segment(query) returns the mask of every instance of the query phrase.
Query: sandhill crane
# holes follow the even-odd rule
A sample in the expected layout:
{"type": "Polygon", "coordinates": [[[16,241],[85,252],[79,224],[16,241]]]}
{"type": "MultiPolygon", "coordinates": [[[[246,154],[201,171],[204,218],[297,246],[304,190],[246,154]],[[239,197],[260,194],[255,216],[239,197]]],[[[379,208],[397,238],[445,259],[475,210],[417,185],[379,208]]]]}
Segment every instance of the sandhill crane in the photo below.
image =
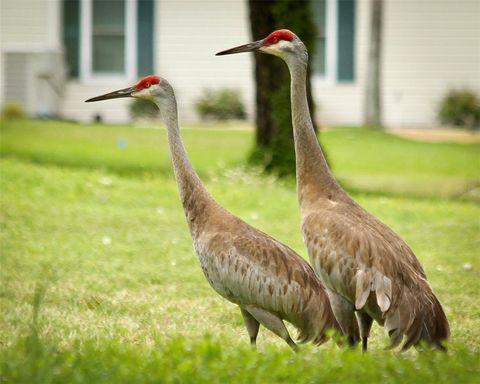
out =
{"type": "Polygon", "coordinates": [[[300,342],[311,341],[319,345],[327,339],[326,331],[330,328],[341,332],[330,305],[325,289],[308,263],[290,248],[231,214],[217,203],[206,190],[189,161],[181,139],[178,124],[176,100],[173,89],[166,79],[151,75],[142,79],[134,86],[89,99],[88,102],[127,97],[149,98],[159,107],[167,128],[168,141],[180,196],[195,249],[205,276],[215,291],[226,299],[239,306],[249,335],[251,344],[255,346],[260,324],[282,338],[296,351],[297,346],[290,336],[283,322],[285,320],[291,323],[298,329],[300,342]]]}
{"type": "Polygon", "coordinates": [[[441,305],[428,282],[424,270],[408,245],[386,225],[358,205],[341,187],[330,172],[314,132],[306,96],[306,77],[308,61],[307,49],[300,39],[291,31],[283,29],[273,32],[264,39],[217,53],[221,55],[257,51],[278,56],[286,62],[291,76],[291,104],[296,156],[297,190],[301,214],[302,232],[314,270],[326,286],[334,313],[343,331],[348,334],[355,325],[354,314],[357,318],[363,350],[367,350],[367,342],[373,319],[383,326],[390,339],[390,347],[395,348],[406,337],[402,350],[407,349],[423,340],[431,346],[444,349],[442,342],[449,337],[449,325],[441,305]]]}

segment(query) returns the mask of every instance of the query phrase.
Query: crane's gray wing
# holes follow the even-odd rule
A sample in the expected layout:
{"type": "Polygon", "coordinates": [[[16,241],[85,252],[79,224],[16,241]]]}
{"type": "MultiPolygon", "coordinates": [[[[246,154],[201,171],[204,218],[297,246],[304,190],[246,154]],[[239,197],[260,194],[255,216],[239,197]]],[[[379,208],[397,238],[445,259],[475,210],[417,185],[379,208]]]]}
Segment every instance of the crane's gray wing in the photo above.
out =
{"type": "Polygon", "coordinates": [[[306,261],[289,248],[260,231],[246,225],[240,230],[229,232],[216,232],[208,240],[203,242],[203,249],[197,249],[204,272],[211,285],[221,294],[228,299],[241,305],[253,304],[277,313],[284,314],[301,313],[307,310],[313,295],[322,295],[326,297],[323,287],[306,261]]]}
{"type": "Polygon", "coordinates": [[[357,205],[339,203],[332,209],[325,209],[306,216],[303,221],[302,229],[312,263],[315,270],[327,287],[349,299],[357,309],[363,308],[371,293],[375,291],[377,303],[382,312],[386,312],[394,299],[395,293],[403,284],[414,289],[415,285],[420,284],[419,280],[426,280],[424,271],[411,249],[406,245],[404,241],[383,223],[357,205]]]}

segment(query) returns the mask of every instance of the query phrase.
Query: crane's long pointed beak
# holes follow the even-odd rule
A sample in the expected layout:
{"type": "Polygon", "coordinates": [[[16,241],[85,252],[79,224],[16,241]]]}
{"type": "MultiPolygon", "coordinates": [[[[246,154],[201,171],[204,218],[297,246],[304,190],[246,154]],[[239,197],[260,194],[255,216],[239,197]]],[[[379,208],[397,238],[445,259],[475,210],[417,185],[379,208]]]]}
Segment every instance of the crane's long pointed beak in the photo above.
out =
{"type": "Polygon", "coordinates": [[[88,99],[84,102],[92,102],[111,99],[120,98],[131,97],[133,92],[136,90],[135,87],[131,87],[119,90],[102,95],[88,99]]]}
{"type": "Polygon", "coordinates": [[[216,56],[226,55],[239,53],[246,52],[251,52],[259,50],[263,45],[263,40],[259,40],[254,42],[247,44],[239,46],[226,50],[216,53],[216,56]]]}

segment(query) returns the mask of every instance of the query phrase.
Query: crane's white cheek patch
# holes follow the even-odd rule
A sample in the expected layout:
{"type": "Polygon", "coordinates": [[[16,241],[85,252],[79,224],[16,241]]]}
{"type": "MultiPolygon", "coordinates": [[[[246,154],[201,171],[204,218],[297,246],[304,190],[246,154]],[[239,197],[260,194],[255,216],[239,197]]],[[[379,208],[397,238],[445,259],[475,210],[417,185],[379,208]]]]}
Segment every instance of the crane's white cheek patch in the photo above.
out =
{"type": "Polygon", "coordinates": [[[281,44],[283,41],[281,42],[268,46],[261,47],[260,50],[261,51],[268,54],[274,55],[282,58],[283,52],[281,49],[281,44]]]}

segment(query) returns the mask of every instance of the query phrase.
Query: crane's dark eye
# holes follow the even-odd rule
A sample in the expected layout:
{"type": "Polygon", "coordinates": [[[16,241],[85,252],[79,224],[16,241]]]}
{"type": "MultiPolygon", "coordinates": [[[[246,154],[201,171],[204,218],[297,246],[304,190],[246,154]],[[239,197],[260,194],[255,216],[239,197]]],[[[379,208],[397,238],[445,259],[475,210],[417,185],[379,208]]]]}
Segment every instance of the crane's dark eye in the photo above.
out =
{"type": "Polygon", "coordinates": [[[145,88],[149,88],[151,85],[151,84],[147,82],[145,85],[145,88]]]}
{"type": "Polygon", "coordinates": [[[277,43],[278,41],[278,37],[274,36],[273,38],[272,36],[272,43],[277,43]]]}

